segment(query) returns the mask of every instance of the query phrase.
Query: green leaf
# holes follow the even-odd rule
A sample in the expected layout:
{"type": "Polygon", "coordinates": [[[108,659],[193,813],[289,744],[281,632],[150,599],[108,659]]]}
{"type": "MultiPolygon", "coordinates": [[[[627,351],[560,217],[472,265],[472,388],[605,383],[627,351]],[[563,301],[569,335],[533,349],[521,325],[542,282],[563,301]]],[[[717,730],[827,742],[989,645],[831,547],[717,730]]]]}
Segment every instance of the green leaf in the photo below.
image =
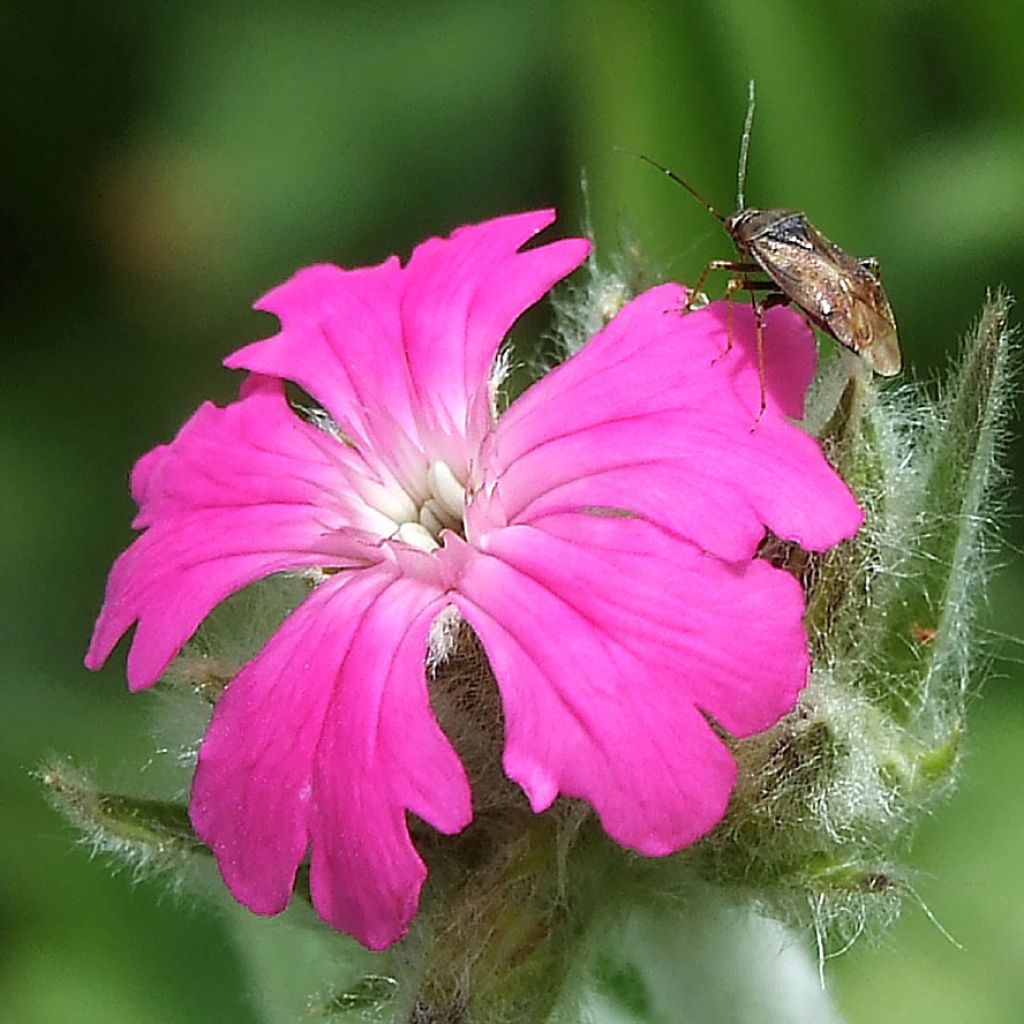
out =
{"type": "Polygon", "coordinates": [[[37,773],[54,806],[96,847],[138,867],[165,867],[194,855],[208,856],[211,851],[195,836],[185,806],[175,803],[102,791],[68,761],[52,761],[37,773]]]}

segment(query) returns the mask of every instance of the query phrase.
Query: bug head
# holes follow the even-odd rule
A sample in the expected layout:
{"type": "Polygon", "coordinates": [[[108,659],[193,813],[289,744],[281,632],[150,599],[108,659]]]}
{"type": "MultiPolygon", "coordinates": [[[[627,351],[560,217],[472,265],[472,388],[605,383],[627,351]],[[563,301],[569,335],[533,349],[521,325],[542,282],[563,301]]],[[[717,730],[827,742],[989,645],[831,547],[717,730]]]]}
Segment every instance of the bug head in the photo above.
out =
{"type": "Polygon", "coordinates": [[[742,246],[765,228],[765,212],[757,209],[741,207],[733,214],[724,220],[724,227],[728,235],[738,244],[742,246]]]}

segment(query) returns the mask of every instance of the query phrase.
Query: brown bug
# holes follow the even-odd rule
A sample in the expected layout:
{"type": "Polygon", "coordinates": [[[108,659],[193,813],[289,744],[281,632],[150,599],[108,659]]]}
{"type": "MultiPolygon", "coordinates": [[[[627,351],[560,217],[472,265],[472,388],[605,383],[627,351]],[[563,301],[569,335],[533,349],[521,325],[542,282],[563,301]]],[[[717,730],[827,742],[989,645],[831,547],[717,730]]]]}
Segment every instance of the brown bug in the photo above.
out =
{"type": "Polygon", "coordinates": [[[854,258],[824,236],[798,211],[782,209],[758,210],[745,206],[743,189],[754,106],[754,89],[751,81],[746,120],[741,145],[736,212],[726,218],[678,174],[641,153],[634,154],[682,186],[723,224],[741,259],[708,261],[688,298],[684,311],[690,310],[711,270],[727,270],[739,276],[729,280],[725,297],[730,301],[735,290],[750,291],[753,303],[764,412],[763,313],[773,305],[794,304],[814,326],[857,355],[876,372],[886,377],[900,373],[901,358],[895,321],[889,302],[879,279],[877,260],[854,258]],[[751,274],[765,275],[769,280],[751,280],[751,274]],[[754,299],[754,292],[765,292],[760,300],[754,299]]]}

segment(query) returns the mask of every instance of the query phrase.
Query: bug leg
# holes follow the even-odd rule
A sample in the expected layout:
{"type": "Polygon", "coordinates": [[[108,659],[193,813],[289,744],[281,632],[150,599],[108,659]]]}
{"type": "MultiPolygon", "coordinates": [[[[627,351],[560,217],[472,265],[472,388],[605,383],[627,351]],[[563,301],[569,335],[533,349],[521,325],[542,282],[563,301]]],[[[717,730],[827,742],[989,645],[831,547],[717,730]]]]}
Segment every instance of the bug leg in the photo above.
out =
{"type": "Polygon", "coordinates": [[[706,264],[699,276],[693,288],[688,291],[686,300],[683,307],[683,312],[690,312],[694,303],[701,293],[703,286],[713,267],[713,261],[706,264]]]}
{"type": "Polygon", "coordinates": [[[757,272],[759,268],[753,264],[727,260],[712,260],[705,265],[694,286],[687,294],[687,299],[683,307],[683,312],[690,312],[701,294],[705,282],[712,271],[725,270],[741,273],[757,272]]]}
{"type": "Polygon", "coordinates": [[[766,373],[764,339],[764,313],[768,306],[776,303],[771,302],[772,296],[767,296],[762,300],[756,300],[752,294],[752,303],[755,321],[755,330],[760,402],[759,411],[751,428],[751,432],[756,430],[766,410],[766,373]]]}
{"type": "Polygon", "coordinates": [[[726,320],[727,332],[726,347],[713,362],[727,355],[731,350],[733,342],[733,324],[734,320],[733,315],[733,297],[735,289],[735,279],[728,281],[726,292],[727,313],[726,320]]]}
{"type": "Polygon", "coordinates": [[[721,269],[718,265],[724,261],[714,260],[708,262],[704,267],[701,272],[694,287],[688,292],[686,301],[683,308],[683,312],[689,312],[702,293],[703,286],[708,277],[713,270],[721,269]]]}
{"type": "MultiPolygon", "coordinates": [[[[727,303],[727,343],[725,349],[714,359],[713,364],[730,352],[733,342],[733,310],[734,292],[739,291],[749,291],[753,304],[755,293],[759,291],[769,291],[762,301],[763,308],[767,309],[779,304],[786,304],[789,300],[781,293],[777,291],[777,286],[772,281],[753,281],[745,276],[730,279],[726,287],[725,299],[727,303]]],[[[734,266],[747,267],[747,264],[738,264],[734,266]]]]}
{"type": "Polygon", "coordinates": [[[777,306],[790,305],[790,299],[783,293],[776,290],[769,291],[760,299],[755,299],[754,288],[751,288],[751,298],[755,321],[755,333],[760,395],[760,404],[758,413],[751,430],[756,429],[766,410],[766,364],[764,334],[764,315],[766,311],[777,306]]]}
{"type": "Polygon", "coordinates": [[[727,282],[725,300],[727,304],[727,313],[726,318],[727,336],[726,345],[723,351],[713,360],[712,365],[725,356],[731,351],[733,344],[733,328],[734,320],[733,313],[734,293],[738,290],[748,289],[748,281],[744,278],[732,278],[727,282]]]}

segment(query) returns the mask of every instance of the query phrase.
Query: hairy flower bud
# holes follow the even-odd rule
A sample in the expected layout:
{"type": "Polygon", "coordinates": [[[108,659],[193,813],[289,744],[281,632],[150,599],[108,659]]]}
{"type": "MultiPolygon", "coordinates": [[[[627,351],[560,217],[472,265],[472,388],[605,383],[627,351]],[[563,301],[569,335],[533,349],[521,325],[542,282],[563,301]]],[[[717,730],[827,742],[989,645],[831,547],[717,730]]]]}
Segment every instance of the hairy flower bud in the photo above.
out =
{"type": "Polygon", "coordinates": [[[980,661],[976,619],[984,587],[993,509],[992,489],[1004,432],[1013,333],[1008,326],[1009,297],[999,292],[988,301],[936,401],[915,385],[876,391],[873,382],[854,374],[821,432],[828,451],[868,514],[858,536],[822,555],[796,564],[808,590],[808,620],[813,657],[811,681],[797,708],[772,729],[737,746],[742,772],[728,816],[700,850],[704,875],[722,886],[742,886],[765,912],[812,925],[841,947],[872,921],[887,921],[897,913],[901,895],[910,890],[902,863],[912,825],[954,784],[965,720],[965,701],[980,661]]]}

